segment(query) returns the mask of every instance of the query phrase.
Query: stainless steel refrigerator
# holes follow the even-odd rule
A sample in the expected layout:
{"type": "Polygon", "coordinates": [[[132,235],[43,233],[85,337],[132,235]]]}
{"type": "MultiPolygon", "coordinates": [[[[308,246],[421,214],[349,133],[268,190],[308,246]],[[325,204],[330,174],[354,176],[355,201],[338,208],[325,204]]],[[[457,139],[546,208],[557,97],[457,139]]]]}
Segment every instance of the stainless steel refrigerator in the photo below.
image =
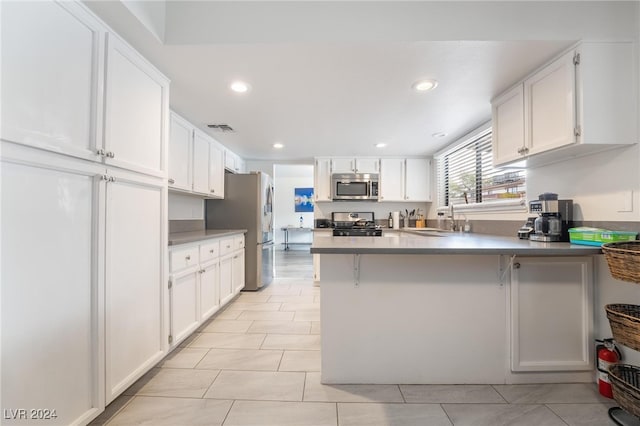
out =
{"type": "Polygon", "coordinates": [[[273,213],[273,186],[271,176],[261,172],[247,174],[225,174],[225,198],[221,200],[206,200],[206,229],[248,229],[245,238],[245,290],[255,291],[269,284],[273,279],[274,272],[273,267],[274,263],[273,252],[274,248],[273,213]]]}

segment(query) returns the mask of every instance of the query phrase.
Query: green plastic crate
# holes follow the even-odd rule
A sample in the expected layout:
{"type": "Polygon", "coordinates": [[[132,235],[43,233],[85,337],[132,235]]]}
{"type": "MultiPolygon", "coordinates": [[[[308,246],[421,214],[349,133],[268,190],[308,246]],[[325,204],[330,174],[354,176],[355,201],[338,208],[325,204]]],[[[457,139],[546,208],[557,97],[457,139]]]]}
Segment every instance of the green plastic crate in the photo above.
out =
{"type": "Polygon", "coordinates": [[[622,231],[613,231],[605,229],[587,227],[569,228],[570,242],[574,244],[600,246],[605,243],[611,242],[628,241],[636,240],[638,233],[636,232],[622,231]]]}

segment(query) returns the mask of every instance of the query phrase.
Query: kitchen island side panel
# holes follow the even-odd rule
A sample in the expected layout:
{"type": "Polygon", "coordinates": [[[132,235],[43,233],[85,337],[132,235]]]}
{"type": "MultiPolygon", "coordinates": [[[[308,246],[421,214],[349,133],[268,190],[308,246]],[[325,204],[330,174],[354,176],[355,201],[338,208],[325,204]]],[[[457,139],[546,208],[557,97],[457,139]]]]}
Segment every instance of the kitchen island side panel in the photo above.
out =
{"type": "Polygon", "coordinates": [[[486,256],[408,255],[359,255],[359,284],[355,285],[357,273],[354,266],[358,261],[354,254],[321,254],[322,383],[345,383],[408,384],[471,384],[504,383],[507,367],[507,287],[500,284],[500,257],[495,255],[486,256]]]}

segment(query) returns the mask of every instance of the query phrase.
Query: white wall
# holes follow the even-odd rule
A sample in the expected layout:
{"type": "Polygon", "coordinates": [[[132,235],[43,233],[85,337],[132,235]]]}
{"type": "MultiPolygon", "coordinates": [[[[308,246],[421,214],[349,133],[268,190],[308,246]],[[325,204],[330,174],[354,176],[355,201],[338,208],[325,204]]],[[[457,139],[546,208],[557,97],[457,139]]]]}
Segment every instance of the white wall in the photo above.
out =
{"type": "Polygon", "coordinates": [[[640,148],[637,144],[625,147],[528,170],[527,175],[527,194],[529,199],[535,199],[537,195],[546,192],[558,193],[560,199],[574,199],[574,219],[592,221],[640,221],[640,148]],[[625,197],[633,197],[632,212],[622,212],[625,197]]]}
{"type": "Polygon", "coordinates": [[[122,2],[141,23],[160,41],[164,43],[165,35],[166,7],[166,2],[162,0],[148,1],[139,1],[123,0],[122,2]]]}
{"type": "Polygon", "coordinates": [[[322,218],[331,219],[331,212],[373,212],[376,220],[381,219],[387,219],[390,212],[397,211],[402,211],[404,216],[406,210],[410,211],[420,209],[422,215],[427,214],[432,203],[423,203],[413,202],[409,203],[399,202],[355,202],[345,201],[343,202],[324,202],[316,203],[315,214],[315,218],[322,218]]]}
{"type": "Polygon", "coordinates": [[[204,220],[204,202],[203,198],[199,196],[170,192],[168,195],[168,214],[169,220],[188,220],[193,219],[204,220]]]}

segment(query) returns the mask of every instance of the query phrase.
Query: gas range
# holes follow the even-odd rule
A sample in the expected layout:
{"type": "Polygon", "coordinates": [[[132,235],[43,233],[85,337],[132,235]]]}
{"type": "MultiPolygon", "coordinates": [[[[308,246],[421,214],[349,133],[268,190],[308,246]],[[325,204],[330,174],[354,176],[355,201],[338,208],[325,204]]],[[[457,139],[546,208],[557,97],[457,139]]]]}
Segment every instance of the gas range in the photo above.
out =
{"type": "Polygon", "coordinates": [[[332,212],[332,220],[334,225],[333,236],[382,236],[382,229],[378,226],[375,225],[374,216],[374,212],[332,212]]]}
{"type": "Polygon", "coordinates": [[[382,229],[378,227],[379,228],[335,228],[333,231],[333,236],[382,236],[382,229]]]}

